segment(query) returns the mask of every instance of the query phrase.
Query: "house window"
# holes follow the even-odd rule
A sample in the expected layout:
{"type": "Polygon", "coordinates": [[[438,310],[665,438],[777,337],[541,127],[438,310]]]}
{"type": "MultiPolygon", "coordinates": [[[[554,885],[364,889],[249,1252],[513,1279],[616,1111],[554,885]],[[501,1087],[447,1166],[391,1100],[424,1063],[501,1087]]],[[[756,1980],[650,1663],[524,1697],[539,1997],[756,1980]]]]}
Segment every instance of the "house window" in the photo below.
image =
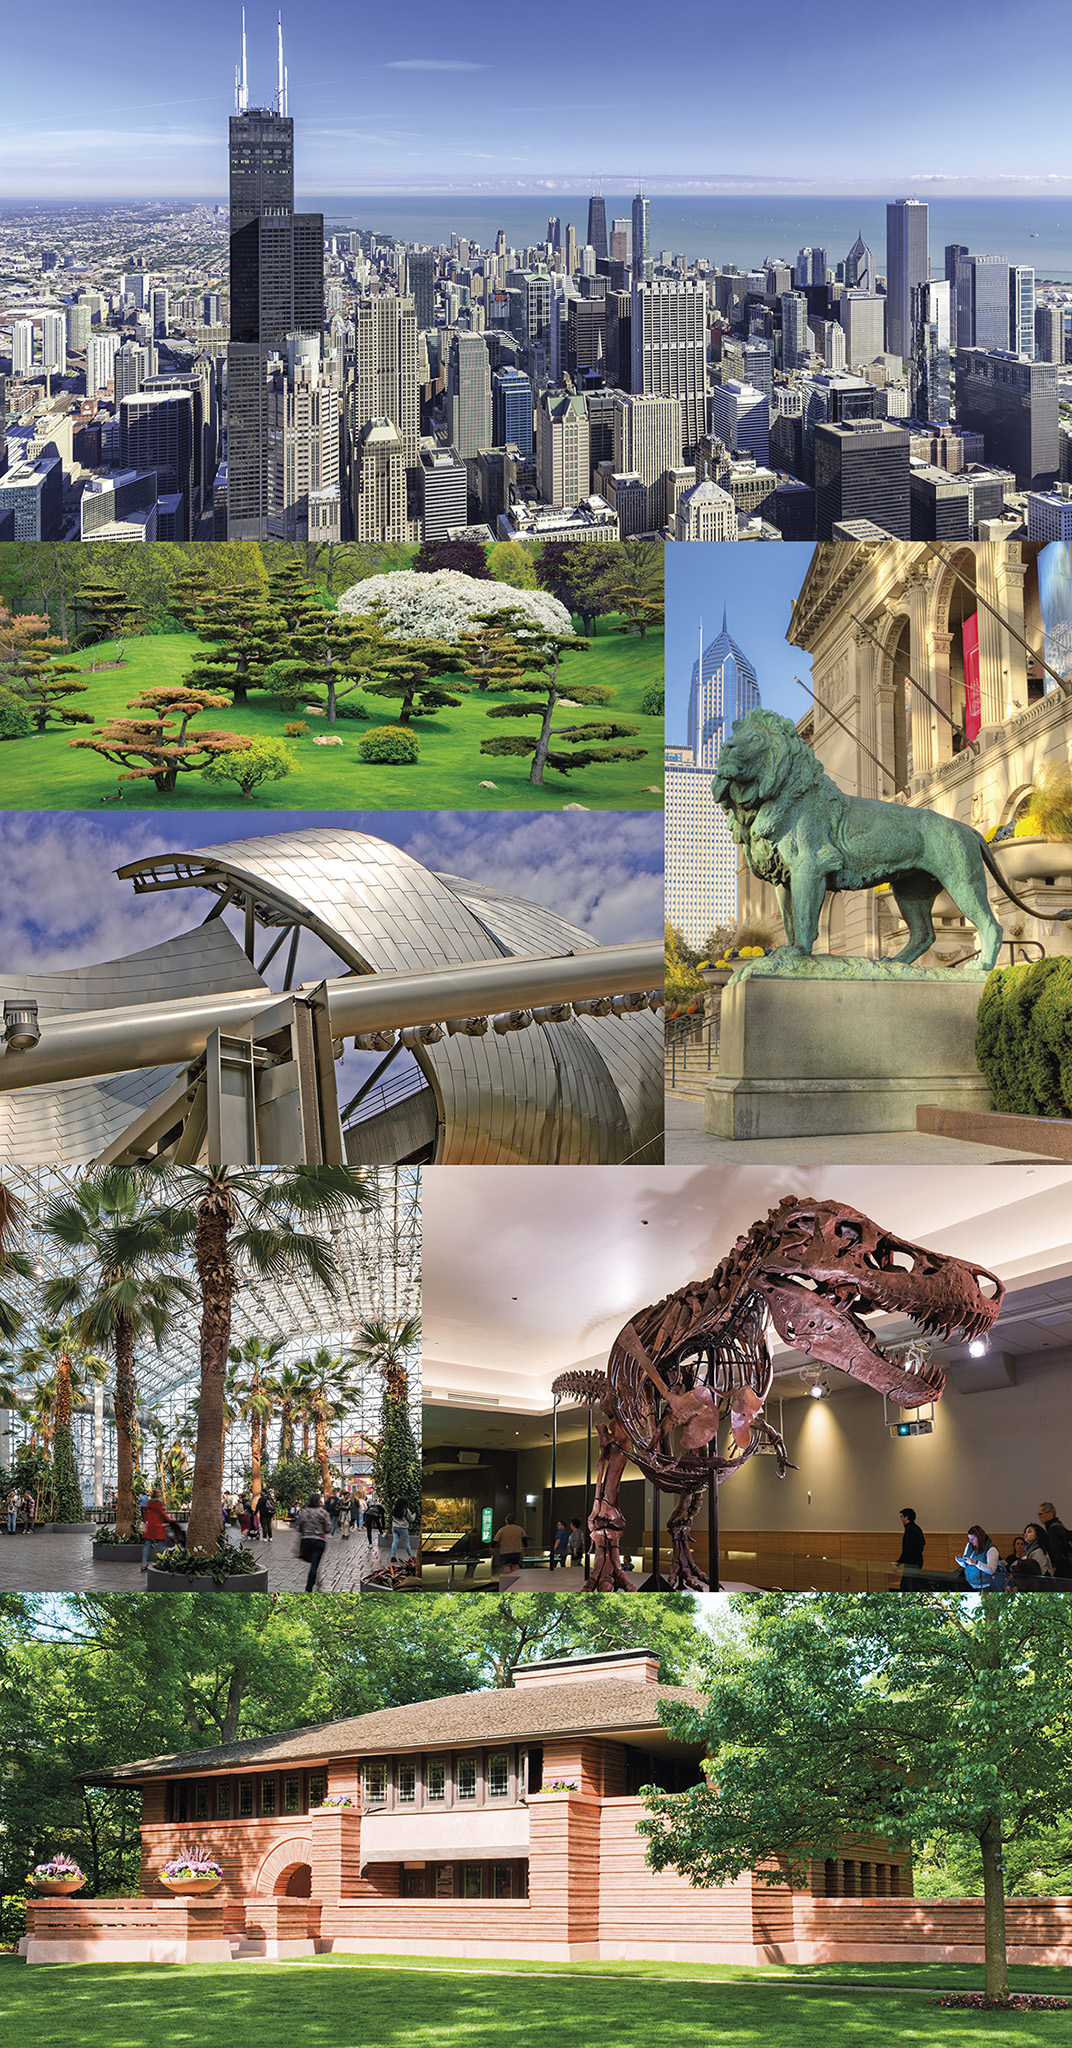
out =
{"type": "Polygon", "coordinates": [[[542,1746],[528,1749],[527,1756],[527,1789],[530,1794],[539,1793],[542,1789],[543,1755],[542,1746]]]}
{"type": "Polygon", "coordinates": [[[284,1777],[284,1812],[289,1815],[301,1813],[301,1790],[300,1779],[296,1776],[284,1777]]]}
{"type": "Polygon", "coordinates": [[[487,1762],[487,1788],[489,1797],[504,1798],[509,1795],[510,1785],[510,1758],[508,1752],[494,1752],[489,1754],[487,1762]]]}
{"type": "Polygon", "coordinates": [[[428,1869],[408,1869],[403,1867],[400,1874],[400,1896],[422,1898],[431,1896],[432,1875],[428,1869]]]}
{"type": "Polygon", "coordinates": [[[262,1816],[274,1816],[277,1810],[277,1783],[274,1777],[262,1779],[260,1789],[260,1808],[262,1816]]]}
{"type": "MultiPolygon", "coordinates": [[[[456,1793],[459,1800],[475,1800],[477,1795],[477,1759],[471,1755],[458,1758],[456,1777],[456,1793]]],[[[479,1892],[472,1896],[480,1896],[479,1892]]]]}
{"type": "Polygon", "coordinates": [[[252,1817],[254,1810],[254,1791],[252,1779],[243,1779],[239,1781],[238,1794],[238,1817],[252,1817]]]}
{"type": "Polygon", "coordinates": [[[453,1863],[444,1863],[436,1866],[435,1879],[435,1897],[440,1898],[453,1899],[455,1892],[455,1872],[453,1863]]]}
{"type": "Polygon", "coordinates": [[[399,1803],[415,1804],[417,1775],[415,1762],[403,1762],[398,1765],[397,1776],[397,1795],[399,1803]]]}
{"type": "Polygon", "coordinates": [[[370,1761],[365,1763],[363,1770],[364,1797],[366,1805],[385,1804],[387,1795],[387,1764],[382,1761],[370,1761]]]}
{"type": "Polygon", "coordinates": [[[308,1781],[309,1801],[310,1809],[321,1805],[326,1797],[327,1783],[325,1774],[310,1774],[308,1781]]]}
{"type": "Polygon", "coordinates": [[[492,1865],[492,1896],[498,1899],[510,1898],[514,1895],[513,1876],[513,1869],[511,1865],[506,1863],[492,1865]]]}
{"type": "Polygon", "coordinates": [[[229,1781],[218,1781],[216,1789],[216,1814],[218,1818],[229,1818],[231,1813],[231,1789],[229,1781]]]}
{"type": "Polygon", "coordinates": [[[200,1783],[195,1786],[194,1816],[195,1820],[208,1820],[210,1816],[209,1788],[207,1784],[200,1783]]]}
{"type": "Polygon", "coordinates": [[[430,1801],[444,1801],[446,1794],[446,1767],[443,1758],[429,1758],[425,1768],[425,1797],[430,1801]]]}
{"type": "Polygon", "coordinates": [[[467,1899],[480,1899],[483,1895],[483,1866],[479,1864],[465,1864],[463,1868],[463,1877],[462,1896],[467,1899]]]}

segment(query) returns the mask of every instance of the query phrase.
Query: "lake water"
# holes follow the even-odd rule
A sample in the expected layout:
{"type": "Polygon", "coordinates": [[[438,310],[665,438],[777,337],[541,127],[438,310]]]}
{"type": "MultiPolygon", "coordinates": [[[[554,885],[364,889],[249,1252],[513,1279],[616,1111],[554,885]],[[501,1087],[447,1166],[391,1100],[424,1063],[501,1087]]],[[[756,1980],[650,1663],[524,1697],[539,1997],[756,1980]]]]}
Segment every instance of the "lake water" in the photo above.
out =
{"type": "MultiPolygon", "coordinates": [[[[830,268],[845,257],[860,231],[884,269],[886,195],[788,198],[781,195],[701,197],[654,194],[650,198],[651,242],[656,256],[663,248],[722,264],[758,265],[767,255],[793,262],[802,246],[825,246],[830,268]]],[[[508,245],[517,249],[544,239],[550,213],[573,223],[582,242],[587,230],[587,193],[525,197],[380,195],[334,198],[302,194],[301,205],[324,212],[328,231],[359,227],[378,230],[402,240],[448,245],[452,231],[492,249],[498,228],[505,229],[508,245]]],[[[929,201],[929,232],[932,269],[941,276],[945,243],[959,242],[977,253],[1033,265],[1038,278],[1072,282],[1072,197],[1059,198],[951,198],[929,201]]],[[[605,195],[607,219],[630,216],[630,195],[605,195]]]]}

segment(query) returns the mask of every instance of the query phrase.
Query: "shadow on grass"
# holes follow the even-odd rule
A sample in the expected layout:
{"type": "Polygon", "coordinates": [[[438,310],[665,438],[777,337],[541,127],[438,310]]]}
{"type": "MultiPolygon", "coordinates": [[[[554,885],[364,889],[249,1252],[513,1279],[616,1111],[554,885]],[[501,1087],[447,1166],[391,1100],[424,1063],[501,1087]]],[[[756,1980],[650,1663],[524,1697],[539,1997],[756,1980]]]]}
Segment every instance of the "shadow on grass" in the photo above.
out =
{"type": "Polygon", "coordinates": [[[83,1965],[26,1970],[14,1959],[0,1971],[0,2024],[5,2042],[27,2038],[38,2048],[71,2048],[72,2042],[99,2041],[116,2048],[229,2048],[250,2040],[260,2048],[338,2048],[339,2042],[374,2041],[378,2048],[477,2048],[501,2039],[512,2048],[586,2048],[603,2039],[625,2048],[753,2048],[776,2038],[790,2047],[829,2048],[830,2041],[955,2043],[977,2040],[1035,2048],[1069,2039],[1062,2015],[944,2013],[913,1994],[864,1987],[836,1990],[817,1979],[804,1984],[773,1980],[769,1972],[712,1972],[706,1983],[661,1978],[624,1984],[605,1972],[562,1971],[561,1975],[464,1977],[446,1968],[381,1967],[339,1957],[334,1968],[306,1965],[225,1964],[216,1966],[83,1965]]]}

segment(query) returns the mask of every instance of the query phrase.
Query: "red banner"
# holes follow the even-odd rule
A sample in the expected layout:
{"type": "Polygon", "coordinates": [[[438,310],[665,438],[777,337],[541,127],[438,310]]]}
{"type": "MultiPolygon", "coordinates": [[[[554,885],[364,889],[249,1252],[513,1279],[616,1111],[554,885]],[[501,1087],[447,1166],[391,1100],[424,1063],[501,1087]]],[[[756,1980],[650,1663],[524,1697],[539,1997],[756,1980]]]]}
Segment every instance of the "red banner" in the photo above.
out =
{"type": "Polygon", "coordinates": [[[977,737],[981,724],[980,662],[978,612],[964,619],[962,629],[965,684],[965,728],[966,738],[969,742],[977,737]]]}

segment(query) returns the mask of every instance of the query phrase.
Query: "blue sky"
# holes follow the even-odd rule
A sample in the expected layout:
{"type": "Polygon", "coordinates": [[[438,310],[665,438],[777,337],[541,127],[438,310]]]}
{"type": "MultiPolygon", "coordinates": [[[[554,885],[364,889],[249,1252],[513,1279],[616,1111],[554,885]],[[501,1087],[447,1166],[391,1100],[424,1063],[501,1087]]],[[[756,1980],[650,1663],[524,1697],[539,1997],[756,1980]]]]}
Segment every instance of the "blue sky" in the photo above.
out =
{"type": "MultiPolygon", "coordinates": [[[[100,961],[152,946],[203,921],[211,900],[196,890],[135,897],[130,881],[120,882],[112,871],[128,862],[160,852],[182,852],[243,837],[326,824],[351,826],[398,845],[431,869],[484,881],[555,910],[605,944],[660,937],[663,924],[662,814],[642,813],[292,813],[223,812],[172,814],[133,810],[121,819],[86,813],[0,813],[0,869],[6,880],[0,896],[0,960],[12,970],[27,972],[100,961]]],[[[338,970],[323,948],[307,936],[298,957],[299,980],[338,970]]],[[[227,922],[240,937],[240,920],[228,914],[227,922]]],[[[266,978],[274,980],[281,954],[266,978]]]]}
{"type": "MultiPolygon", "coordinates": [[[[730,179],[744,192],[778,181],[790,190],[875,189],[956,178],[983,193],[1072,189],[1072,135],[1064,115],[1072,16],[1053,0],[1017,7],[1001,0],[934,6],[930,0],[904,0],[894,12],[862,9],[852,0],[772,0],[760,11],[681,0],[666,23],[636,0],[620,0],[614,11],[505,12],[483,0],[377,9],[328,0],[303,11],[283,0],[291,111],[299,125],[299,177],[308,193],[532,189],[564,177],[583,187],[600,172],[614,191],[630,190],[637,175],[680,189],[693,180],[730,179]]],[[[134,6],[131,0],[56,0],[44,15],[26,7],[10,9],[4,31],[5,99],[0,188],[7,195],[224,196],[226,126],[239,41],[239,7],[230,0],[191,0],[180,10],[134,6]]],[[[250,97],[263,101],[275,88],[275,4],[249,0],[250,97]]]]}
{"type": "Polygon", "coordinates": [[[687,707],[692,668],[697,658],[699,622],[702,618],[705,646],[720,632],[725,604],[729,632],[757,671],[762,705],[799,721],[811,701],[794,676],[811,683],[811,658],[785,641],[792,600],[798,594],[814,551],[811,543],[745,544],[673,546],[666,550],[667,619],[666,624],[666,731],[668,741],[685,741],[687,730],[687,707]]]}

